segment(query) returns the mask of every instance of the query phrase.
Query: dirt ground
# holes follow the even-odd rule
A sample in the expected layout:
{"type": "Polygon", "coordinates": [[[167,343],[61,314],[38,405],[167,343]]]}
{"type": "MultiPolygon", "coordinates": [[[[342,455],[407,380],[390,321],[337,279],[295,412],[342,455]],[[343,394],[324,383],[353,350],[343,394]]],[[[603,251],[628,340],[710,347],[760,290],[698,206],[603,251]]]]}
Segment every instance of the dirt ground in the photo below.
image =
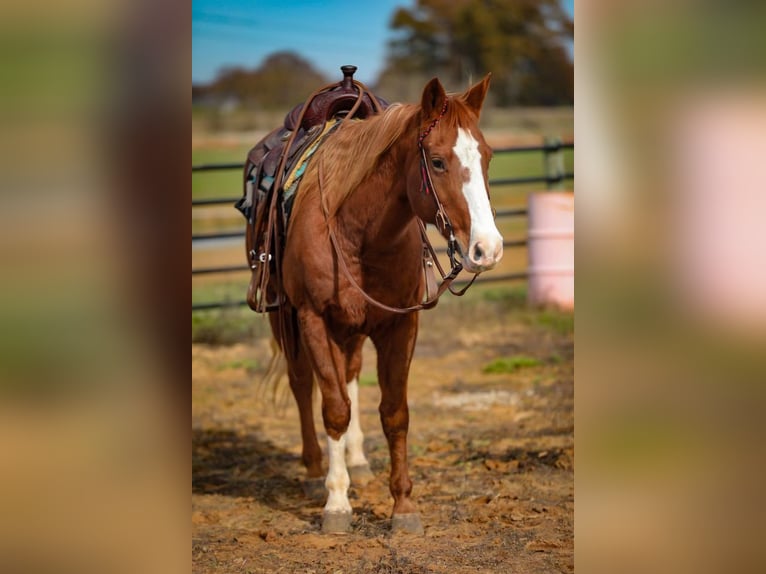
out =
{"type": "Polygon", "coordinates": [[[493,303],[463,301],[451,300],[422,315],[420,336],[409,382],[410,425],[409,446],[413,494],[425,528],[425,535],[390,534],[391,497],[388,490],[389,455],[378,416],[379,392],[374,380],[374,348],[367,346],[361,381],[361,417],[366,449],[376,479],[364,488],[352,487],[350,496],[354,512],[353,532],[328,536],[320,532],[322,503],[305,498],[301,487],[300,438],[296,409],[284,386],[273,403],[270,391],[257,385],[270,358],[267,339],[229,346],[193,345],[192,546],[193,572],[350,574],[354,573],[450,573],[473,572],[524,573],[573,572],[574,499],[573,332],[559,316],[493,303]]]}

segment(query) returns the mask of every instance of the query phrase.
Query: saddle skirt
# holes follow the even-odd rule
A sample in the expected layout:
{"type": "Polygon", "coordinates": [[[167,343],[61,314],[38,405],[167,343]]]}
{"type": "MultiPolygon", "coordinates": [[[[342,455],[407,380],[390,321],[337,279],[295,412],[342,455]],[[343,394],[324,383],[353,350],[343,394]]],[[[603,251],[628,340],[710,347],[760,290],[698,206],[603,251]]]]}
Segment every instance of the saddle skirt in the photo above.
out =
{"type": "Polygon", "coordinates": [[[363,119],[383,110],[388,104],[373,94],[361,83],[352,79],[356,66],[342,66],[343,81],[318,89],[305,103],[297,105],[286,117],[283,125],[270,132],[249,151],[244,169],[243,197],[234,205],[247,219],[246,239],[245,243],[248,262],[252,272],[247,294],[248,305],[256,312],[276,311],[284,300],[281,277],[281,257],[284,249],[290,213],[305,169],[317,149],[338,126],[343,119],[363,119]]]}

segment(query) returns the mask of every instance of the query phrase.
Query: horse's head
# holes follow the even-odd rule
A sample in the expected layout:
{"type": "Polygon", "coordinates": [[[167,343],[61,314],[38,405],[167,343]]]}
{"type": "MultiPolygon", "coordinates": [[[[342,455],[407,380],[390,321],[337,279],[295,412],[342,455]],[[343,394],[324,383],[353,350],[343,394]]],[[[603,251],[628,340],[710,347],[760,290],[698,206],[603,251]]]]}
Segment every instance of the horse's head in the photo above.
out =
{"type": "Polygon", "coordinates": [[[419,140],[422,150],[418,149],[418,160],[412,162],[408,175],[408,195],[414,210],[423,220],[436,225],[447,240],[453,232],[465,268],[469,272],[477,273],[494,268],[503,256],[503,239],[496,226],[490,202],[487,174],[492,152],[478,127],[480,112],[489,84],[489,75],[461,95],[447,95],[439,80],[435,78],[424,87],[419,115],[419,140]]]}

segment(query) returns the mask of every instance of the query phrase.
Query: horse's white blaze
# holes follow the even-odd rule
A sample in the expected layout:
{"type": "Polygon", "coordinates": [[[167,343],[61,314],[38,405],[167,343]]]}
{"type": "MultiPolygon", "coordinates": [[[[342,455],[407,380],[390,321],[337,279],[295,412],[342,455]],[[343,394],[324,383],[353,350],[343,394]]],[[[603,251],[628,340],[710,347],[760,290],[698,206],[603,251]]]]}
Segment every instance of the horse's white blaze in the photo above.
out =
{"type": "Polygon", "coordinates": [[[347,469],[345,459],[346,436],[344,433],[339,440],[335,440],[328,436],[328,449],[329,467],[325,483],[328,493],[328,498],[324,510],[326,512],[336,512],[351,513],[352,509],[347,495],[350,482],[350,478],[347,469]]]}
{"type": "Polygon", "coordinates": [[[348,430],[346,435],[347,439],[347,462],[349,466],[354,466],[367,465],[368,463],[363,450],[363,442],[364,436],[361,428],[359,414],[359,389],[357,379],[353,379],[347,384],[348,395],[351,403],[350,408],[350,420],[348,430]]]}
{"type": "Polygon", "coordinates": [[[492,268],[502,258],[503,240],[495,224],[486,188],[487,184],[483,174],[478,141],[465,128],[458,128],[458,136],[453,150],[461,165],[468,172],[468,179],[464,182],[462,191],[468,205],[471,221],[470,243],[467,256],[474,265],[482,270],[492,268]],[[481,257],[474,257],[474,249],[476,245],[481,245],[481,257]]]}

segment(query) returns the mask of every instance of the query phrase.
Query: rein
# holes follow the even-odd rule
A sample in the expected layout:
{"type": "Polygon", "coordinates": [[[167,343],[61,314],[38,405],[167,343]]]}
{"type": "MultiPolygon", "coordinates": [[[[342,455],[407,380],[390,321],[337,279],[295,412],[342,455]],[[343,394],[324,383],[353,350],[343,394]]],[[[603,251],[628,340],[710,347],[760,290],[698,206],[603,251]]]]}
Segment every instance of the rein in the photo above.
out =
{"type": "MultiPolygon", "coordinates": [[[[452,283],[463,269],[461,262],[457,259],[458,247],[451,222],[437,194],[431,177],[423,141],[446,113],[447,103],[446,98],[441,113],[418,138],[418,144],[421,154],[422,189],[425,193],[433,196],[437,208],[436,225],[440,232],[449,234],[447,252],[451,266],[449,273],[445,273],[439,261],[435,251],[427,235],[426,226],[421,218],[416,217],[423,247],[423,268],[426,279],[426,300],[418,304],[407,307],[393,307],[379,301],[367,293],[354,278],[347,265],[336,236],[324,201],[323,192],[324,183],[322,156],[318,160],[318,186],[320,201],[328,231],[328,235],[338,260],[340,269],[351,284],[364,298],[369,303],[386,311],[399,314],[406,314],[435,307],[442,294],[447,290],[457,296],[463,296],[479,274],[475,274],[464,288],[458,291],[453,290],[452,283]],[[442,280],[438,287],[433,269],[434,264],[438,270],[442,280]]],[[[364,95],[363,88],[359,86],[360,90],[358,103],[364,95]]],[[[346,117],[350,117],[354,114],[350,113],[346,117]]]]}

